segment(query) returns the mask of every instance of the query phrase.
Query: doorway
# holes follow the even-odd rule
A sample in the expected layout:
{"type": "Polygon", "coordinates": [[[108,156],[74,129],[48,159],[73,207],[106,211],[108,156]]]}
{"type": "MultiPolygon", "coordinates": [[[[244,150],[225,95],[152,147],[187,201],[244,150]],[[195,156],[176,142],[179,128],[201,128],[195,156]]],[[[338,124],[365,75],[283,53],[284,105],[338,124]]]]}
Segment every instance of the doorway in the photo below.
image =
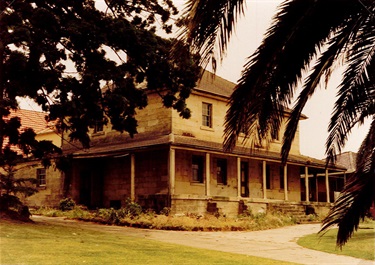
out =
{"type": "Polygon", "coordinates": [[[249,166],[248,162],[241,162],[241,184],[240,188],[241,192],[241,197],[249,197],[249,175],[248,177],[249,169],[248,171],[249,166]]]}
{"type": "Polygon", "coordinates": [[[99,208],[103,207],[103,188],[104,180],[102,168],[99,166],[94,167],[96,168],[82,170],[80,173],[79,203],[86,206],[90,209],[99,208]]]}

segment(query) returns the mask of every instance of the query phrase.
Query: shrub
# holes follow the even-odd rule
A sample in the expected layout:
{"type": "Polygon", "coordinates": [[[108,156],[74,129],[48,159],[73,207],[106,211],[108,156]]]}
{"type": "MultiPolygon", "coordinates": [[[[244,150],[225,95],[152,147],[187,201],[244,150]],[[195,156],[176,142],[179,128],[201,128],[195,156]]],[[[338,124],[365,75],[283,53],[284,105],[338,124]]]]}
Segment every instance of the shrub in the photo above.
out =
{"type": "Polygon", "coordinates": [[[124,211],[125,216],[131,217],[135,217],[139,216],[142,212],[142,208],[139,204],[135,202],[131,202],[131,200],[129,199],[126,200],[126,204],[125,206],[122,210],[124,211]]]}
{"type": "Polygon", "coordinates": [[[169,216],[171,211],[171,208],[167,207],[164,207],[160,212],[161,215],[169,216]]]}
{"type": "Polygon", "coordinates": [[[62,199],[59,204],[59,209],[62,211],[68,211],[73,210],[76,205],[73,199],[69,198],[64,198],[66,199],[62,199]]]}

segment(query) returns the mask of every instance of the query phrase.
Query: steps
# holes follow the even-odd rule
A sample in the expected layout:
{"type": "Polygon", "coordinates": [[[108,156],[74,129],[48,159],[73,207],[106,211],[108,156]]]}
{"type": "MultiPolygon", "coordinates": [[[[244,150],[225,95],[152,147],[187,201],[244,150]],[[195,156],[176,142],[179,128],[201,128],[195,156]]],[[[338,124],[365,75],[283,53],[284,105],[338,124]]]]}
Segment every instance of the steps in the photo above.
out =
{"type": "Polygon", "coordinates": [[[288,203],[271,203],[269,204],[268,205],[268,210],[276,212],[281,212],[281,213],[290,215],[294,218],[296,219],[297,223],[309,223],[315,220],[314,215],[316,217],[315,212],[313,207],[309,205],[296,204],[288,203]]]}

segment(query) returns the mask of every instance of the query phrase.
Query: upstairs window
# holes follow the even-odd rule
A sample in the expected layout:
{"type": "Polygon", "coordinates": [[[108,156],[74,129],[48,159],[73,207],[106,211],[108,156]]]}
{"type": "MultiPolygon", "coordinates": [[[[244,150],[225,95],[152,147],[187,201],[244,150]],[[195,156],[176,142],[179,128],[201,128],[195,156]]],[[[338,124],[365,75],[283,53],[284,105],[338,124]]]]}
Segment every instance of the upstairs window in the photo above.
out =
{"type": "Polygon", "coordinates": [[[45,186],[46,184],[46,169],[42,168],[38,168],[40,169],[37,169],[37,182],[38,186],[45,186]]]}
{"type": "Polygon", "coordinates": [[[192,181],[194,182],[203,183],[203,175],[204,161],[204,157],[202,156],[193,156],[192,159],[192,181]]]}
{"type": "Polygon", "coordinates": [[[227,160],[225,159],[217,159],[217,183],[220,184],[227,185],[227,160]]]}
{"type": "Polygon", "coordinates": [[[272,140],[275,141],[279,142],[280,140],[280,134],[279,136],[280,132],[278,132],[272,135],[272,140]]]}
{"type": "Polygon", "coordinates": [[[205,126],[212,128],[212,104],[206,103],[202,103],[202,125],[205,126]]]}

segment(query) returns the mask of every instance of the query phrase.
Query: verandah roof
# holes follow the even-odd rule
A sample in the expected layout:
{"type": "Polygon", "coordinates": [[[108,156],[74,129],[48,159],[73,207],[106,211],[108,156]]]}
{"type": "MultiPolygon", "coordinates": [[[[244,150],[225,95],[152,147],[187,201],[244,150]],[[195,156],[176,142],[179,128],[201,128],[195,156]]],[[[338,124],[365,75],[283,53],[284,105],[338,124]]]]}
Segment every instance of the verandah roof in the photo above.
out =
{"type": "MultiPolygon", "coordinates": [[[[258,149],[251,150],[250,148],[240,147],[236,147],[231,153],[224,152],[222,144],[208,141],[200,140],[193,137],[174,135],[170,135],[152,136],[133,139],[129,137],[122,138],[122,141],[117,141],[98,143],[89,149],[79,150],[70,150],[74,158],[88,158],[109,157],[113,157],[144,149],[147,148],[165,146],[172,146],[178,149],[192,149],[198,151],[204,151],[215,152],[223,155],[234,156],[240,156],[249,158],[279,162],[281,159],[280,153],[258,149]]],[[[326,161],[301,155],[290,154],[287,162],[290,164],[298,164],[296,165],[324,168],[326,167],[326,161]]],[[[335,170],[344,171],[347,169],[341,166],[329,165],[328,169],[335,170]]]]}

